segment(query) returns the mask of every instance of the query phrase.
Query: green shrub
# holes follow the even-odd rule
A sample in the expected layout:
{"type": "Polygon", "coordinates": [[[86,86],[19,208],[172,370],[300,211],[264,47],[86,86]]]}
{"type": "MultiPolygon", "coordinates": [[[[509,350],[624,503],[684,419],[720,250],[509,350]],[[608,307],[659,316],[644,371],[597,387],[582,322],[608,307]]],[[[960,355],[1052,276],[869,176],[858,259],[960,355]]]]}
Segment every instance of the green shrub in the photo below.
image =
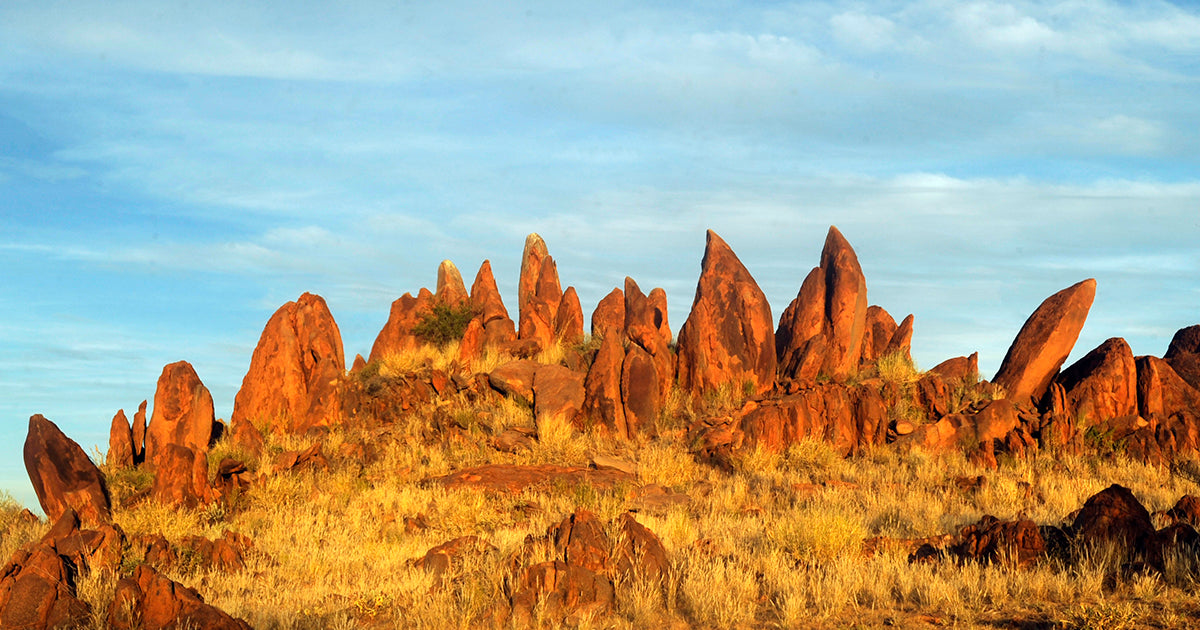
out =
{"type": "Polygon", "coordinates": [[[461,339],[470,321],[475,315],[468,302],[458,306],[441,303],[434,305],[430,311],[424,315],[413,329],[413,333],[424,341],[439,347],[443,347],[449,343],[461,339]]]}

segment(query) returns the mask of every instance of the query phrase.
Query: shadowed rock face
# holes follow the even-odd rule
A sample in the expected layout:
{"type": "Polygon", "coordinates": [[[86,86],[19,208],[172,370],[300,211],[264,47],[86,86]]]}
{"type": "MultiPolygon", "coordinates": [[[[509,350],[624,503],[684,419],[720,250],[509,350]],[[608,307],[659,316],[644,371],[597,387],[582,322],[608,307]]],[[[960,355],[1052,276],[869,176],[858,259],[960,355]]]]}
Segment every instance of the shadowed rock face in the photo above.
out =
{"type": "Polygon", "coordinates": [[[1137,413],[1137,376],[1135,362],[1131,349],[1125,340],[1120,338],[1110,338],[1061,373],[1056,380],[1065,389],[1067,406],[1074,416],[1081,416],[1087,425],[1137,413]]]}
{"type": "Polygon", "coordinates": [[[568,287],[562,294],[554,323],[554,332],[555,338],[560,339],[569,344],[576,343],[583,339],[583,314],[581,304],[576,291],[574,287],[568,287]]]}
{"type": "Polygon", "coordinates": [[[1010,398],[1017,400],[1030,399],[1039,400],[1044,394],[1073,347],[1085,322],[1095,295],[1096,283],[1094,279],[1088,279],[1060,291],[1046,299],[1026,321],[1010,347],[993,381],[1004,388],[1010,398]]]}
{"type": "Polygon", "coordinates": [[[623,438],[629,437],[621,394],[621,384],[622,368],[625,355],[620,334],[607,334],[603,336],[600,348],[585,380],[585,397],[583,412],[585,423],[595,423],[603,426],[611,433],[623,438]]]}
{"type": "Polygon", "coordinates": [[[261,430],[272,429],[302,432],[316,426],[327,426],[339,415],[340,403],[336,382],[346,372],[341,333],[321,296],[305,293],[296,302],[288,302],[275,312],[266,325],[251,360],[250,367],[235,399],[232,423],[251,422],[261,430]]]}
{"type": "Polygon", "coordinates": [[[69,509],[73,509],[82,519],[93,522],[106,522],[111,520],[111,501],[104,477],[80,446],[68,437],[52,422],[39,414],[31,417],[23,452],[26,469],[44,512],[50,521],[55,521],[69,509]]]}
{"type": "Polygon", "coordinates": [[[1094,542],[1109,540],[1118,541],[1132,548],[1140,548],[1154,535],[1155,531],[1149,513],[1127,488],[1114,484],[1089,498],[1077,515],[1073,523],[1073,530],[1080,540],[1094,542]]]}
{"type": "Polygon", "coordinates": [[[1163,358],[1169,363],[1176,373],[1193,387],[1200,389],[1200,324],[1177,330],[1163,358]]]}
{"type": "Polygon", "coordinates": [[[649,296],[643,294],[635,281],[627,276],[623,293],[625,304],[625,337],[633,344],[638,346],[648,354],[654,365],[658,387],[657,396],[659,402],[665,400],[675,380],[675,358],[671,352],[669,346],[671,339],[669,325],[667,321],[666,294],[661,288],[654,289],[649,296]]]}
{"type": "Polygon", "coordinates": [[[680,330],[678,340],[678,374],[680,386],[691,393],[713,391],[724,385],[740,388],[747,382],[753,394],[761,394],[773,388],[776,364],[774,327],[769,304],[756,282],[727,244],[714,232],[709,229],[702,269],[690,315],[680,330]]]}
{"type": "Polygon", "coordinates": [[[78,599],[73,577],[74,571],[56,551],[52,542],[43,541],[24,546],[10,557],[0,573],[0,629],[34,629],[83,627],[92,610],[86,603],[78,599]]]}
{"type": "Polygon", "coordinates": [[[821,267],[825,273],[826,298],[825,311],[829,341],[824,368],[833,378],[841,378],[852,374],[858,365],[866,317],[867,301],[866,282],[855,252],[843,235],[836,228],[831,226],[821,255],[821,267]]]}

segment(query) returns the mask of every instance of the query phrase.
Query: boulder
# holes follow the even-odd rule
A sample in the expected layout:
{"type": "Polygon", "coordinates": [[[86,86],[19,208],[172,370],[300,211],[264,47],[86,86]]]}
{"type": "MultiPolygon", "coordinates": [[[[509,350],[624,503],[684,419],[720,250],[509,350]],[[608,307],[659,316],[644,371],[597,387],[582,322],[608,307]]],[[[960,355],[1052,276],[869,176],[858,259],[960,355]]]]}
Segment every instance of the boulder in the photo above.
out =
{"type": "Polygon", "coordinates": [[[609,432],[623,438],[629,438],[621,392],[622,369],[625,356],[621,336],[617,334],[604,334],[602,339],[599,350],[586,377],[583,410],[584,425],[598,424],[606,427],[609,432]]]}
{"type": "Polygon", "coordinates": [[[1036,402],[1040,400],[1071,351],[1085,322],[1095,295],[1096,283],[1095,279],[1087,279],[1060,291],[1046,299],[1027,320],[1015,338],[992,382],[1003,387],[1008,397],[1018,401],[1032,399],[1036,402]]]}
{"type": "Polygon", "coordinates": [[[883,444],[887,434],[887,413],[885,403],[876,390],[869,387],[849,387],[827,384],[803,390],[781,398],[747,406],[741,412],[738,427],[744,435],[744,448],[757,446],[772,452],[779,452],[791,445],[809,439],[822,440],[831,444],[834,450],[843,456],[861,452],[871,446],[883,444]]]}
{"type": "Polygon", "coordinates": [[[493,370],[488,377],[491,386],[506,396],[526,402],[532,406],[534,398],[533,386],[535,373],[542,364],[526,359],[521,359],[502,364],[493,370]]]}
{"type": "Polygon", "coordinates": [[[103,522],[95,523],[91,529],[84,529],[79,517],[74,510],[68,508],[53,524],[49,531],[40,539],[40,544],[48,545],[68,562],[68,566],[78,573],[86,573],[90,571],[112,571],[118,569],[122,561],[123,547],[126,541],[123,531],[115,524],[103,522]]]}
{"type": "Polygon", "coordinates": [[[484,260],[480,267],[471,289],[471,301],[473,310],[483,329],[483,347],[494,347],[515,341],[517,337],[515,325],[503,303],[495,281],[490,261],[484,260]]]}
{"type": "Polygon", "coordinates": [[[375,362],[390,354],[413,350],[422,344],[422,340],[413,333],[413,329],[429,314],[436,300],[434,294],[422,287],[415,298],[408,292],[392,303],[388,319],[375,340],[368,358],[368,362],[375,362]]]}
{"type": "Polygon", "coordinates": [[[485,351],[485,337],[486,333],[479,317],[474,317],[469,321],[459,345],[459,359],[464,363],[468,363],[482,357],[485,351]]]}
{"type": "Polygon", "coordinates": [[[570,566],[579,566],[598,573],[607,571],[609,564],[609,542],[603,523],[590,511],[579,509],[558,524],[549,528],[547,535],[556,550],[557,556],[570,566]]]}
{"type": "Polygon", "coordinates": [[[770,390],[774,385],[776,362],[773,322],[769,303],[756,282],[727,244],[714,232],[709,230],[697,291],[688,319],[680,329],[678,341],[678,375],[681,388],[693,394],[716,390],[724,386],[757,395],[770,390]]]}
{"type": "Polygon", "coordinates": [[[1170,416],[1183,413],[1193,415],[1200,410],[1200,390],[1194,388],[1178,375],[1167,361],[1154,357],[1144,356],[1136,359],[1138,414],[1149,420],[1164,419],[1170,416]]]}
{"type": "Polygon", "coordinates": [[[1010,399],[999,399],[990,402],[973,416],[975,428],[975,440],[981,443],[988,442],[992,440],[1001,440],[1020,425],[1019,412],[1010,399]]]}
{"type": "Polygon", "coordinates": [[[555,622],[551,625],[558,626],[564,624],[573,626],[583,618],[598,616],[612,609],[614,601],[613,585],[608,578],[585,568],[555,560],[540,563],[527,568],[521,573],[511,599],[512,613],[518,627],[526,627],[534,618],[535,610],[540,609],[542,614],[555,622]]]}
{"type": "Polygon", "coordinates": [[[53,628],[82,627],[91,615],[91,607],[78,598],[75,584],[76,568],[57,553],[53,546],[45,543],[30,543],[17,550],[0,571],[0,628],[41,630],[53,628]]]}
{"type": "Polygon", "coordinates": [[[911,343],[913,334],[914,316],[910,314],[905,317],[899,325],[884,350],[883,355],[898,354],[911,361],[911,343]]]}
{"type": "Polygon", "coordinates": [[[621,436],[628,438],[648,438],[657,435],[656,422],[662,404],[657,370],[652,356],[637,344],[631,344],[623,360],[621,371],[621,399],[627,435],[621,436]]]}
{"type": "Polygon", "coordinates": [[[1155,531],[1149,513],[1127,488],[1114,484],[1089,498],[1075,517],[1072,528],[1078,540],[1090,544],[1096,544],[1106,541],[1113,541],[1124,545],[1130,551],[1141,549],[1153,538],[1155,531]]]}
{"type": "Polygon", "coordinates": [[[535,419],[539,424],[545,419],[551,416],[557,416],[572,423],[576,423],[576,417],[583,405],[585,397],[585,375],[559,365],[541,365],[534,371],[532,386],[535,419]]]}
{"type": "Polygon", "coordinates": [[[1005,562],[1023,568],[1031,565],[1046,552],[1046,543],[1037,525],[1030,520],[1003,521],[986,514],[978,523],[963,528],[958,538],[949,548],[950,553],[963,560],[972,560],[987,563],[1005,562]]]}
{"type": "Polygon", "coordinates": [[[437,272],[437,280],[435,297],[438,302],[453,307],[457,307],[470,301],[470,299],[460,272],[451,260],[443,260],[439,265],[437,272]]]}
{"type": "Polygon", "coordinates": [[[561,297],[554,323],[554,332],[555,338],[569,344],[574,344],[583,340],[583,314],[579,298],[574,287],[568,287],[561,297]]]}
{"type": "Polygon", "coordinates": [[[1166,512],[1166,516],[1174,523],[1182,522],[1187,523],[1193,526],[1200,526],[1200,498],[1192,495],[1183,495],[1171,509],[1166,512]]]}
{"type": "Polygon", "coordinates": [[[286,303],[273,314],[265,327],[252,356],[249,369],[235,398],[231,423],[251,422],[261,429],[273,428],[301,433],[313,427],[328,426],[340,417],[341,405],[337,382],[344,375],[346,367],[342,341],[338,328],[322,297],[305,292],[297,301],[286,303]]]}
{"type": "Polygon", "coordinates": [[[816,378],[824,361],[825,343],[824,327],[825,315],[825,272],[819,267],[815,267],[806,276],[796,297],[788,306],[781,315],[776,333],[776,350],[780,375],[786,378],[799,379],[810,382],[816,378]]]}
{"type": "Polygon", "coordinates": [[[1080,430],[1104,421],[1137,413],[1137,373],[1134,357],[1128,343],[1123,338],[1110,338],[1059,374],[1056,380],[1065,390],[1065,405],[1072,416],[1080,420],[1080,430]]]}
{"type": "Polygon", "coordinates": [[[518,339],[535,341],[543,351],[555,342],[555,325],[563,293],[554,260],[548,253],[545,243],[535,232],[527,237],[522,259],[521,273],[518,286],[519,292],[519,324],[518,339]]]}
{"type": "Polygon", "coordinates": [[[624,580],[643,579],[664,584],[670,572],[670,565],[666,550],[661,541],[653,532],[636,521],[633,515],[627,512],[618,517],[618,535],[612,554],[612,569],[614,574],[624,580]]]}
{"type": "MultiPolygon", "coordinates": [[[[872,305],[867,307],[860,361],[863,366],[869,365],[885,354],[888,345],[897,329],[897,324],[890,314],[880,306],[872,305]]],[[[777,344],[781,335],[777,332],[777,344]]]]}
{"type": "Polygon", "coordinates": [[[30,418],[23,453],[25,466],[43,511],[51,522],[58,520],[66,510],[71,509],[87,522],[108,522],[112,519],[111,500],[104,476],[79,445],[69,438],[52,422],[38,413],[30,418]]]}
{"type": "Polygon", "coordinates": [[[967,357],[956,357],[946,360],[930,369],[929,372],[939,375],[948,382],[965,381],[975,382],[979,380],[978,361],[978,353],[976,352],[967,357]]]}
{"type": "Polygon", "coordinates": [[[159,455],[171,444],[179,445],[206,454],[212,440],[215,421],[213,402],[211,395],[189,363],[181,361],[165,366],[158,380],[152,417],[147,429],[146,446],[146,462],[152,471],[157,468],[159,455]]]}
{"type": "Polygon", "coordinates": [[[615,288],[607,295],[601,299],[591,316],[591,334],[593,338],[601,338],[613,335],[621,335],[625,328],[625,301],[623,291],[619,288],[615,288]]]}
{"type": "Polygon", "coordinates": [[[1193,387],[1200,390],[1200,324],[1181,329],[1174,335],[1166,353],[1163,358],[1174,369],[1176,373],[1193,387]]]}
{"type": "Polygon", "coordinates": [[[130,576],[121,579],[116,585],[113,602],[109,608],[108,626],[116,630],[159,630],[184,627],[203,628],[207,630],[251,630],[249,625],[204,602],[203,598],[194,590],[167,578],[148,565],[138,566],[130,576]]]}
{"type": "Polygon", "coordinates": [[[208,501],[210,497],[207,474],[207,451],[201,451],[171,442],[156,455],[155,477],[151,490],[151,497],[158,501],[167,505],[193,508],[208,501]]]}
{"type": "Polygon", "coordinates": [[[111,422],[110,429],[109,444],[105,459],[107,465],[119,468],[126,468],[134,466],[134,452],[132,430],[129,422],[123,410],[118,410],[111,422]]]}

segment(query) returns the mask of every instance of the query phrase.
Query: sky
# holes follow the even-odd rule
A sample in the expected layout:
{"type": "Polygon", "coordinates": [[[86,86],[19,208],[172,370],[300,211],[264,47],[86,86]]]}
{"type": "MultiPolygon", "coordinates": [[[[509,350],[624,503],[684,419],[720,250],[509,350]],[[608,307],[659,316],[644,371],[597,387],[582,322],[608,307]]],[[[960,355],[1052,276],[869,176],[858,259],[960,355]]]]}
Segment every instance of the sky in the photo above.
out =
{"type": "Polygon", "coordinates": [[[187,359],[213,394],[218,417],[227,418],[261,330],[275,308],[309,290],[324,296],[341,329],[348,357],[368,353],[394,298],[434,285],[439,261],[453,259],[469,284],[486,257],[513,317],[522,245],[530,231],[544,236],[564,284],[576,286],[586,314],[627,275],[668,292],[670,327],[677,332],[691,306],[708,228],[724,237],[761,285],[777,319],[819,257],[827,228],[836,224],[855,248],[867,279],[869,300],[899,318],[914,313],[913,357],[921,368],[978,350],[983,376],[992,376],[1022,323],[1046,296],[1087,277],[1099,281],[1095,303],[1070,362],[1113,335],[1127,338],[1135,353],[1161,356],[1176,330],[1200,320],[1200,9],[1166,2],[744,2],[646,3],[169,2],[8,0],[0,4],[0,488],[28,506],[37,505],[20,456],[29,416],[41,412],[97,457],[105,448],[112,414],[152,398],[163,365],[187,359]]]}

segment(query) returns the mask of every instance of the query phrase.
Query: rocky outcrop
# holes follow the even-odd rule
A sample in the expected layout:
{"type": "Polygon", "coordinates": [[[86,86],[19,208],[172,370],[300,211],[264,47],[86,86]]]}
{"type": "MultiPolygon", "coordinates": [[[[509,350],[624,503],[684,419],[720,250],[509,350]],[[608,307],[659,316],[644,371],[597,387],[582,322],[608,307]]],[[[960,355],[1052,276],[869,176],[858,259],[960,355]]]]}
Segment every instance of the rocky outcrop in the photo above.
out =
{"type": "Polygon", "coordinates": [[[581,304],[576,291],[574,287],[568,287],[562,294],[554,323],[554,332],[555,338],[569,344],[579,343],[583,338],[583,314],[581,304]]]}
{"type": "Polygon", "coordinates": [[[157,468],[159,455],[171,444],[179,445],[206,454],[213,437],[215,418],[212,397],[190,364],[183,360],[164,367],[157,384],[152,417],[147,429],[146,448],[146,461],[152,470],[157,468]]]}
{"type": "Polygon", "coordinates": [[[147,421],[147,409],[148,401],[143,400],[140,404],[132,422],[132,429],[134,464],[140,464],[145,461],[145,452],[147,421]]]}
{"type": "Polygon", "coordinates": [[[134,465],[134,450],[132,428],[123,410],[119,410],[114,416],[110,427],[109,444],[105,459],[107,465],[125,469],[134,465]]]}
{"type": "Polygon", "coordinates": [[[585,397],[582,414],[584,428],[595,425],[602,426],[611,433],[625,439],[629,437],[621,394],[621,376],[625,355],[620,334],[604,334],[600,347],[585,380],[585,397]]]}
{"type": "Polygon", "coordinates": [[[626,309],[623,291],[619,288],[615,288],[607,295],[601,299],[591,316],[590,332],[594,338],[598,338],[623,334],[625,327],[625,313],[626,309]]]}
{"type": "Polygon", "coordinates": [[[75,582],[77,570],[55,550],[52,544],[42,542],[27,544],[12,555],[0,571],[0,628],[40,630],[55,628],[82,627],[90,616],[91,608],[78,598],[75,582]]]}
{"type": "Polygon", "coordinates": [[[475,316],[482,328],[482,347],[497,347],[517,340],[516,327],[504,305],[496,284],[489,259],[484,260],[477,274],[471,289],[470,299],[475,316]]]}
{"type": "Polygon", "coordinates": [[[158,573],[155,569],[143,564],[138,566],[130,576],[121,579],[117,584],[107,620],[109,627],[119,630],[158,630],[187,627],[221,630],[251,630],[249,625],[206,603],[197,592],[158,573]]]}
{"type": "Polygon", "coordinates": [[[439,265],[437,272],[437,278],[435,298],[439,303],[454,307],[467,303],[470,299],[460,272],[451,260],[443,260],[439,265]]]}
{"type": "Polygon", "coordinates": [[[1119,423],[1113,438],[1125,440],[1130,455],[1149,462],[1162,463],[1200,450],[1200,392],[1181,378],[1165,360],[1146,356],[1136,358],[1138,415],[1135,422],[1119,423]]]}
{"type": "Polygon", "coordinates": [[[25,466],[43,511],[51,522],[56,521],[70,508],[87,522],[109,522],[112,516],[110,495],[103,475],[78,444],[69,438],[52,422],[39,414],[30,418],[23,453],[25,466]]]}
{"type": "Polygon", "coordinates": [[[305,292],[297,301],[286,303],[275,312],[266,325],[251,359],[250,366],[234,402],[231,423],[250,422],[261,430],[269,429],[302,432],[314,427],[328,426],[338,420],[341,404],[336,382],[344,375],[346,367],[342,340],[338,328],[322,297],[305,292]]]}
{"type": "Polygon", "coordinates": [[[643,294],[636,282],[627,276],[623,293],[625,304],[624,323],[625,335],[629,342],[638,346],[648,354],[654,366],[658,386],[657,400],[650,403],[657,407],[665,400],[675,380],[675,357],[670,349],[671,335],[667,316],[666,293],[660,288],[653,289],[649,296],[643,294]]]}
{"type": "Polygon", "coordinates": [[[208,484],[207,449],[201,450],[174,443],[159,448],[155,462],[155,476],[151,491],[151,497],[164,504],[192,508],[207,502],[211,498],[208,484]]]}
{"type": "Polygon", "coordinates": [[[521,359],[503,364],[494,369],[489,375],[489,382],[492,387],[506,396],[532,405],[534,401],[533,387],[535,374],[542,365],[534,361],[526,359],[521,359]]]}
{"type": "MultiPolygon", "coordinates": [[[[823,248],[819,266],[811,271],[805,279],[797,296],[781,316],[777,337],[781,339],[777,347],[781,377],[808,382],[822,373],[840,382],[857,371],[863,353],[867,326],[867,299],[866,282],[854,250],[836,227],[831,226],[823,248]]],[[[894,333],[885,341],[875,339],[876,331],[881,338],[891,329],[885,318],[877,311],[874,323],[882,327],[871,332],[871,353],[875,352],[876,342],[886,349],[894,333]]]]}
{"type": "Polygon", "coordinates": [[[1149,513],[1127,488],[1114,484],[1089,498],[1073,520],[1072,528],[1076,537],[1091,543],[1098,543],[1106,541],[1118,542],[1131,550],[1144,547],[1154,536],[1155,530],[1149,513]]]}
{"type": "Polygon", "coordinates": [[[1166,353],[1163,358],[1181,378],[1195,388],[1200,389],[1200,324],[1181,329],[1174,335],[1166,353]]]}
{"type": "Polygon", "coordinates": [[[1080,430],[1104,421],[1137,414],[1137,373],[1134,357],[1128,344],[1123,338],[1110,338],[1061,373],[1055,380],[1064,388],[1067,412],[1080,421],[1080,430]]]}
{"type": "Polygon", "coordinates": [[[583,405],[585,396],[585,375],[559,365],[542,365],[535,370],[532,383],[533,400],[535,420],[540,424],[550,417],[557,417],[576,424],[576,417],[583,405]]]}
{"type": "Polygon", "coordinates": [[[554,260],[549,254],[543,239],[535,233],[527,237],[522,257],[521,273],[518,284],[519,312],[519,324],[518,339],[531,340],[541,349],[547,348],[554,343],[557,312],[562,299],[562,292],[554,260]]]}
{"type": "Polygon", "coordinates": [[[1046,299],[1029,317],[1015,338],[992,382],[1003,387],[1008,397],[1021,401],[1031,399],[1039,401],[1071,351],[1085,322],[1095,295],[1096,283],[1094,279],[1088,279],[1060,291],[1046,299]]]}
{"type": "Polygon", "coordinates": [[[425,288],[421,288],[416,297],[407,292],[392,303],[388,320],[376,338],[367,361],[374,362],[390,354],[413,350],[420,346],[423,341],[412,331],[431,310],[436,301],[434,294],[425,288]]]}
{"type": "Polygon", "coordinates": [[[631,344],[622,363],[621,374],[621,400],[625,418],[626,438],[651,437],[657,435],[656,422],[661,406],[661,397],[658,371],[653,357],[637,344],[631,344]]]}
{"type": "Polygon", "coordinates": [[[714,232],[709,229],[701,273],[691,311],[678,336],[678,377],[681,388],[694,395],[728,386],[757,395],[770,390],[774,386],[776,362],[774,326],[769,303],[756,282],[727,244],[714,232]]]}
{"type": "Polygon", "coordinates": [[[929,372],[939,375],[948,382],[967,380],[973,382],[979,379],[978,360],[978,352],[966,357],[956,357],[946,360],[930,369],[929,372]]]}
{"type": "Polygon", "coordinates": [[[868,387],[850,388],[829,384],[803,390],[781,398],[748,405],[742,410],[738,428],[744,436],[744,447],[757,446],[776,453],[806,439],[818,439],[830,443],[836,452],[844,456],[860,452],[868,447],[884,443],[888,428],[887,411],[884,401],[875,389],[868,387]]]}
{"type": "MultiPolygon", "coordinates": [[[[868,365],[884,355],[889,344],[897,329],[897,324],[890,314],[880,306],[872,305],[867,307],[860,360],[861,365],[868,365]]],[[[783,335],[777,331],[777,342],[783,335]]]]}
{"type": "Polygon", "coordinates": [[[1046,543],[1037,525],[1031,520],[1002,521],[990,515],[986,515],[977,523],[963,528],[957,539],[949,548],[950,553],[961,560],[971,560],[986,563],[1006,562],[1022,568],[1029,567],[1046,552],[1046,543]]]}

